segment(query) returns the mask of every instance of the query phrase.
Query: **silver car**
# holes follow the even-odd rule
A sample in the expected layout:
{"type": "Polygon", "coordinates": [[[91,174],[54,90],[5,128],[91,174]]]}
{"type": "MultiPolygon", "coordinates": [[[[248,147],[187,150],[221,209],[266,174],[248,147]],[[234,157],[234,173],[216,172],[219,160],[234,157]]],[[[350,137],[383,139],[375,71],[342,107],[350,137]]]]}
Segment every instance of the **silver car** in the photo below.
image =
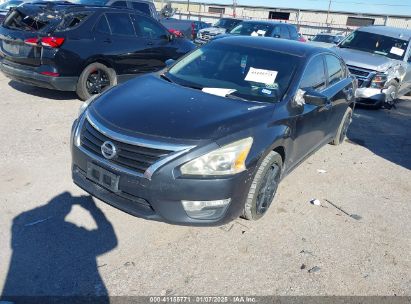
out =
{"type": "Polygon", "coordinates": [[[383,105],[390,107],[395,103],[396,99],[410,92],[411,90],[411,30],[384,26],[369,26],[358,29],[345,38],[337,47],[336,51],[345,61],[350,71],[358,80],[358,89],[356,93],[357,103],[371,105],[379,107],[383,105]]]}

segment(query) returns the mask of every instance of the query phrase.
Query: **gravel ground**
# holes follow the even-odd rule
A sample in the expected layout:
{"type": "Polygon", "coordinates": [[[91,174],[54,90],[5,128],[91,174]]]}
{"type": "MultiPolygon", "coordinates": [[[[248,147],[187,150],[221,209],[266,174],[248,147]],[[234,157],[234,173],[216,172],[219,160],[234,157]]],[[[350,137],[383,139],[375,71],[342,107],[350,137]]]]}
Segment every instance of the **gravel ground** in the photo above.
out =
{"type": "Polygon", "coordinates": [[[251,222],[239,219],[225,226],[210,228],[183,227],[147,221],[130,216],[88,196],[71,182],[70,171],[69,131],[80,104],[73,93],[56,92],[18,84],[0,76],[0,139],[0,241],[0,289],[3,285],[3,295],[107,295],[366,295],[411,295],[411,99],[404,99],[394,111],[357,109],[346,143],[341,146],[326,146],[307,160],[283,181],[273,204],[267,215],[259,221],[251,222]],[[308,203],[311,198],[318,198],[323,206],[315,206],[308,203]]]}

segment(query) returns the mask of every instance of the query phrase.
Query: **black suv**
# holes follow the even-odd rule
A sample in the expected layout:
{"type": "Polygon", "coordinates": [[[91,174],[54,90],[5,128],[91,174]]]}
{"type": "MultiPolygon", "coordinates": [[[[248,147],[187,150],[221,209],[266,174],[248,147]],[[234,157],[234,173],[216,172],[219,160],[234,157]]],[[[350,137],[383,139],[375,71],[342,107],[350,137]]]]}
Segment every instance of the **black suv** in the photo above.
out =
{"type": "Polygon", "coordinates": [[[228,37],[213,41],[183,58],[162,74],[142,76],[109,90],[83,106],[72,128],[72,171],[74,182],[89,193],[116,207],[137,216],[174,223],[197,225],[221,225],[241,215],[248,219],[257,219],[264,215],[272,201],[280,180],[311,154],[327,143],[339,144],[343,142],[350,122],[355,101],[356,79],[350,75],[344,62],[331,51],[288,40],[259,37],[228,37]]]}
{"type": "Polygon", "coordinates": [[[127,9],[100,7],[89,7],[75,4],[46,2],[42,4],[25,4],[12,10],[7,16],[0,30],[0,70],[9,78],[32,85],[66,91],[76,91],[79,97],[84,100],[118,83],[126,80],[138,74],[156,71],[164,68],[166,59],[177,59],[195,48],[194,43],[182,38],[175,38],[157,21],[143,14],[127,9]]]}

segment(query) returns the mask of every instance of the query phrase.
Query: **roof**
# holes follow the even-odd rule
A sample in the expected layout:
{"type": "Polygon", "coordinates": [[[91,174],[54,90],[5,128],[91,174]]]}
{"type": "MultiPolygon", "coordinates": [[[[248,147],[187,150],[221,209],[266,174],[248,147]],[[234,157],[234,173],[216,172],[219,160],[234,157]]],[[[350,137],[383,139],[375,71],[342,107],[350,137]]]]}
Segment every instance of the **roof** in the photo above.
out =
{"type": "Polygon", "coordinates": [[[411,30],[409,29],[398,28],[394,27],[384,26],[366,26],[368,27],[363,27],[359,29],[360,31],[365,32],[382,35],[394,38],[399,38],[407,40],[411,40],[411,30]]]}
{"type": "Polygon", "coordinates": [[[318,33],[317,36],[319,35],[324,36],[331,36],[333,37],[344,36],[343,34],[339,33],[335,33],[321,32],[322,33],[318,33]]]}
{"type": "Polygon", "coordinates": [[[281,24],[288,25],[288,24],[281,22],[277,21],[263,20],[245,20],[242,22],[247,23],[257,24],[274,25],[281,24]]]}
{"type": "Polygon", "coordinates": [[[245,47],[256,48],[264,49],[276,52],[287,53],[294,56],[303,57],[309,57],[315,54],[320,53],[327,52],[332,53],[332,52],[324,48],[297,41],[288,40],[284,39],[278,39],[267,37],[239,36],[229,36],[219,39],[213,40],[209,43],[217,44],[221,43],[225,44],[229,44],[235,46],[245,47]]]}

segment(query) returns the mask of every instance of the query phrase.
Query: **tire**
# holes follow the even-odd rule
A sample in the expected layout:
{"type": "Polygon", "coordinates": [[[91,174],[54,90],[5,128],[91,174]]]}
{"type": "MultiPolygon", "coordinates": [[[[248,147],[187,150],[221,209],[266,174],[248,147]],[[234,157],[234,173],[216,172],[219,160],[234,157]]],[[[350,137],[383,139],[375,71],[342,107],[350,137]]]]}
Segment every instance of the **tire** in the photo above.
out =
{"type": "Polygon", "coordinates": [[[396,80],[391,80],[384,86],[388,89],[386,90],[390,90],[391,88],[392,92],[390,94],[386,95],[386,98],[384,102],[383,107],[390,109],[396,104],[398,96],[399,84],[396,80]]]}
{"type": "Polygon", "coordinates": [[[99,94],[111,87],[117,85],[117,77],[115,71],[101,63],[96,62],[90,64],[84,69],[79,78],[77,85],[76,92],[79,98],[84,101],[90,98],[92,95],[99,94]]]}
{"type": "Polygon", "coordinates": [[[258,168],[250,187],[243,211],[242,218],[249,220],[258,220],[265,214],[274,198],[276,192],[280,181],[282,165],[282,158],[278,153],[271,151],[265,158],[258,168]]]}
{"type": "Polygon", "coordinates": [[[331,142],[330,144],[335,145],[339,145],[343,143],[346,137],[349,125],[350,125],[352,117],[352,109],[349,107],[348,107],[344,115],[336,134],[334,138],[331,142]]]}

